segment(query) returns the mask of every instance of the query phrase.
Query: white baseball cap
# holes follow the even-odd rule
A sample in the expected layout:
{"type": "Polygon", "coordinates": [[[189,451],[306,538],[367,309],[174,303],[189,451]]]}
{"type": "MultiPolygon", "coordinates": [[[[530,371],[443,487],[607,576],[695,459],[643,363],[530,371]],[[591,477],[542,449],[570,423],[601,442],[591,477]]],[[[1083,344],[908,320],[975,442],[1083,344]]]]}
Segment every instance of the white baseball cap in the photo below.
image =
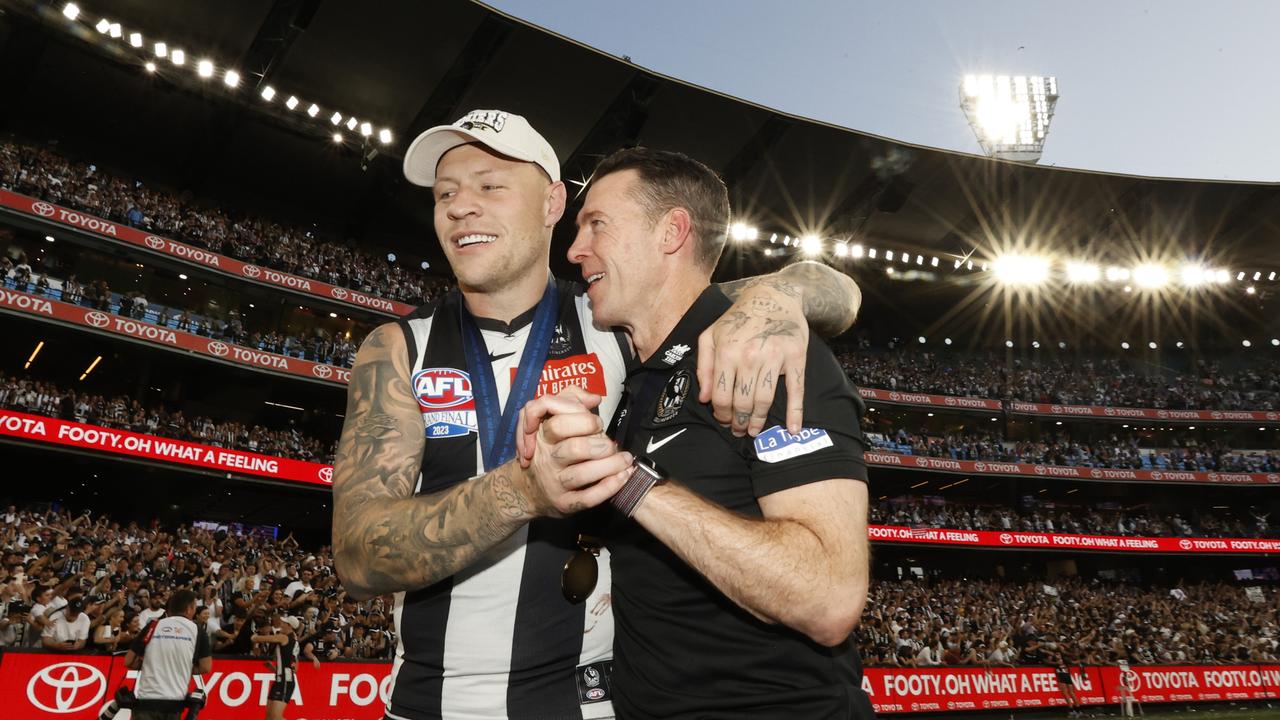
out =
{"type": "Polygon", "coordinates": [[[473,110],[452,124],[433,127],[420,134],[409,147],[404,159],[404,173],[409,182],[429,188],[436,183],[436,168],[443,155],[453,148],[477,141],[500,154],[521,161],[533,163],[542,168],[554,182],[560,180],[560,167],[555,151],[542,135],[537,132],[524,117],[501,110],[473,110]]]}
{"type": "Polygon", "coordinates": [[[282,620],[291,627],[294,631],[298,630],[301,624],[299,618],[292,616],[287,615],[283,616],[282,620]]]}

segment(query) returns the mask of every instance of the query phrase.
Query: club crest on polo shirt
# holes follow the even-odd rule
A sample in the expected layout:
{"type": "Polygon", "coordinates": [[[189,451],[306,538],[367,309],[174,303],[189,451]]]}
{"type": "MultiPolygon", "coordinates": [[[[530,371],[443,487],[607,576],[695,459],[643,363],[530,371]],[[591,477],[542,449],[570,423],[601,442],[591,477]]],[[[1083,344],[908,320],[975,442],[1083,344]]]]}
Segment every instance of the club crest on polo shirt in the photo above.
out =
{"type": "Polygon", "coordinates": [[[659,396],[655,409],[653,421],[657,423],[669,421],[678,414],[684,403],[691,385],[691,376],[688,370],[679,370],[670,377],[659,396]]]}
{"type": "Polygon", "coordinates": [[[478,427],[471,381],[467,372],[451,368],[431,368],[418,371],[412,377],[412,386],[424,420],[426,439],[434,439],[458,437],[477,431],[478,427]]]}
{"type": "Polygon", "coordinates": [[[811,453],[834,445],[827,431],[816,428],[802,428],[799,434],[792,434],[780,426],[774,426],[760,433],[753,442],[759,460],[769,463],[774,463],[811,453]]]}

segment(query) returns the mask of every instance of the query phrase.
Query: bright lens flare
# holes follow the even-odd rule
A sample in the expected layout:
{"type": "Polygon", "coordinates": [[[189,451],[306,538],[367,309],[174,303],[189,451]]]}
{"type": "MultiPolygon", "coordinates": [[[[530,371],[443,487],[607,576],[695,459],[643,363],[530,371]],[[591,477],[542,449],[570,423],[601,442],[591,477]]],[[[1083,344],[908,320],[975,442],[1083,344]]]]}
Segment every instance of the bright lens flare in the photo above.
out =
{"type": "Polygon", "coordinates": [[[1156,289],[1162,287],[1168,283],[1169,279],[1167,270],[1162,266],[1151,264],[1144,264],[1135,268],[1133,272],[1133,278],[1135,283],[1140,287],[1148,289],[1156,289]]]}
{"type": "Polygon", "coordinates": [[[800,240],[800,244],[802,252],[807,255],[816,255],[822,253],[822,240],[816,235],[805,235],[800,240]]]}
{"type": "Polygon", "coordinates": [[[1066,276],[1069,282],[1080,284],[1094,283],[1100,281],[1102,274],[1100,268],[1094,264],[1078,262],[1071,262],[1066,265],[1066,276]]]}
{"type": "Polygon", "coordinates": [[[1012,255],[1005,255],[996,258],[992,265],[992,269],[997,279],[1002,283],[1010,285],[1036,285],[1044,282],[1048,278],[1050,263],[1048,258],[1036,256],[1012,255]]]}

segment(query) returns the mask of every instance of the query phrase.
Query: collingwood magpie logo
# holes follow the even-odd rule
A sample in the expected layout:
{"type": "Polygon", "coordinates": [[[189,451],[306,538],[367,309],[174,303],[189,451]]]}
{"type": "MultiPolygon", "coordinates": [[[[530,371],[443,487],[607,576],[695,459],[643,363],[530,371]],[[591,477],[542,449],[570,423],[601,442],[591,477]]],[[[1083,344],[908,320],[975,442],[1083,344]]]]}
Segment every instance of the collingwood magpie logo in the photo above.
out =
{"type": "Polygon", "coordinates": [[[572,349],[571,341],[572,337],[570,329],[563,323],[557,323],[554,329],[554,333],[549,345],[549,354],[558,357],[568,354],[572,349]]]}
{"type": "Polygon", "coordinates": [[[475,110],[460,118],[455,125],[466,130],[471,130],[479,128],[486,128],[496,132],[501,132],[509,114],[503,111],[489,110],[475,110]]]}
{"type": "Polygon", "coordinates": [[[691,385],[691,376],[687,370],[680,370],[670,377],[659,396],[654,416],[654,422],[664,422],[670,420],[676,416],[682,407],[691,385]]]}

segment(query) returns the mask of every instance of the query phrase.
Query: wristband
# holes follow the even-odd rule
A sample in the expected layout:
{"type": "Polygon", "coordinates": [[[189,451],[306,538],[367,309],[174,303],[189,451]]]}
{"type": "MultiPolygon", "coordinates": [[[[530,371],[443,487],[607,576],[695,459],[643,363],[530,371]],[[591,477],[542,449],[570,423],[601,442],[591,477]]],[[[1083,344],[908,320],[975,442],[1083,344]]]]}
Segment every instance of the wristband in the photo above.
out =
{"type": "Polygon", "coordinates": [[[667,476],[651,459],[641,456],[636,456],[633,461],[631,476],[621,489],[611,498],[610,502],[627,517],[632,517],[640,503],[653,487],[667,482],[667,476]]]}

